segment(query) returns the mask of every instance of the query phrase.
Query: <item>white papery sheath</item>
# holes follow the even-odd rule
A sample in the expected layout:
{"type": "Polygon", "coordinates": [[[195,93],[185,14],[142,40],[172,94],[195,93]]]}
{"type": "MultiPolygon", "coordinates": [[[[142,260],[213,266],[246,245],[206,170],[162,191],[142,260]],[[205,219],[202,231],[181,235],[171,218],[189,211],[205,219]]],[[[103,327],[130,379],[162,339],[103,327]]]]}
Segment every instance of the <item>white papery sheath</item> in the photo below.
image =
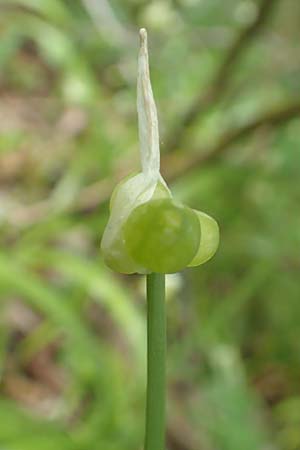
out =
{"type": "Polygon", "coordinates": [[[147,39],[147,33],[145,29],[140,29],[140,48],[138,62],[137,95],[137,105],[140,149],[142,172],[126,181],[118,190],[114,199],[111,212],[110,217],[102,238],[101,247],[104,254],[110,252],[113,257],[117,258],[123,256],[117,254],[125,251],[124,247],[120,241],[121,232],[121,228],[132,211],[138,206],[150,200],[153,195],[158,182],[159,181],[169,190],[165,182],[160,173],[160,160],[159,137],[157,113],[150,81],[147,39]],[[119,244],[115,245],[117,241],[119,244]]]}

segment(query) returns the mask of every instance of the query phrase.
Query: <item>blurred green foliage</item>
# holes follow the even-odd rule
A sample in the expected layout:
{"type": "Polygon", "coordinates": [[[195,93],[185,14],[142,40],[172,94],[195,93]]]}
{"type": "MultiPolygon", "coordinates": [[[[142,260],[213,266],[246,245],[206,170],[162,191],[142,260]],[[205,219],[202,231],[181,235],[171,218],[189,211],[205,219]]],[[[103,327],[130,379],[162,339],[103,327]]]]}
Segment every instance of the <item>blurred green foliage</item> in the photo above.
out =
{"type": "Polygon", "coordinates": [[[215,258],[208,264],[168,278],[168,356],[169,402],[168,450],[256,450],[269,449],[300,450],[300,287],[299,283],[300,205],[300,107],[282,116],[281,109],[300,101],[299,23],[300,3],[294,0],[212,0],[125,0],[0,0],[0,226],[1,252],[0,256],[1,338],[0,450],[129,450],[142,448],[145,393],[145,316],[144,281],[142,277],[113,274],[103,264],[98,248],[108,212],[108,199],[117,179],[139,168],[135,90],[138,27],[148,27],[152,80],[160,118],[164,177],[172,180],[172,192],[190,206],[216,216],[221,228],[221,246],[215,258]],[[236,41],[239,45],[218,83],[221,87],[201,113],[201,101],[190,124],[182,119],[198,97],[210,93],[215,79],[236,41]],[[246,126],[246,133],[222,146],[223,137],[246,126]],[[259,17],[261,4],[267,4],[265,15],[252,34],[246,32],[259,17]],[[188,164],[189,170],[181,169],[181,161],[200,161],[188,164]],[[280,120],[263,119],[274,111],[280,120]],[[259,124],[247,129],[259,117],[259,124]],[[213,158],[208,151],[217,148],[213,158]],[[176,134],[176,146],[170,144],[176,134]]]}

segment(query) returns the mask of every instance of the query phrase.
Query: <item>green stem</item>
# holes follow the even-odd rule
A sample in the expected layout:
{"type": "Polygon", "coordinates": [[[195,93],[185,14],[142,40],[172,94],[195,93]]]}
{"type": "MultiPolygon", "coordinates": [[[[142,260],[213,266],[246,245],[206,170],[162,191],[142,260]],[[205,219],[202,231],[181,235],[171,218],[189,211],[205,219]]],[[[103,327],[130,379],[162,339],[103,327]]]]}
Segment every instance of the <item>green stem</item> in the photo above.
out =
{"type": "Polygon", "coordinates": [[[147,276],[147,393],[146,416],[145,450],[165,450],[165,442],[166,380],[166,325],[165,302],[165,274],[152,273],[147,276]]]}

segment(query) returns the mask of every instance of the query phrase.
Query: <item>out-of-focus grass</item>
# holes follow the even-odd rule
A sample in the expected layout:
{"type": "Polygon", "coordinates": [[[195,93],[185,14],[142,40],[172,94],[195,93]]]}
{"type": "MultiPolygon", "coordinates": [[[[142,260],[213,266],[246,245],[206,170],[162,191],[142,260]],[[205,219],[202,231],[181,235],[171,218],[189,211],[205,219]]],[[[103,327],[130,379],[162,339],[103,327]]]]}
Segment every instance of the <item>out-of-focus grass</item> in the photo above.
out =
{"type": "MultiPolygon", "coordinates": [[[[96,450],[139,449],[142,441],[145,382],[145,312],[143,279],[112,274],[103,264],[98,248],[108,212],[108,199],[113,185],[123,175],[138,169],[138,153],[135,96],[137,29],[145,25],[149,30],[152,78],[160,119],[163,160],[166,179],[174,171],[165,161],[189,160],[200,152],[214,147],[227,132],[299,99],[298,84],[300,65],[298,51],[300,6],[291,0],[277,1],[272,14],[249,44],[245,45],[219,98],[183,132],[171,160],[167,150],[171,131],[180,127],[180,118],[198,96],[207,91],[237,36],[256,18],[261,2],[236,0],[155,2],[123,1],[13,0],[0,2],[0,241],[1,354],[0,450],[96,450]]],[[[169,450],[254,450],[269,449],[297,450],[300,446],[299,415],[300,336],[299,229],[300,123],[296,113],[276,126],[268,123],[250,132],[210,159],[172,179],[172,189],[179,199],[216,217],[221,227],[221,246],[215,258],[206,265],[169,278],[168,312],[169,450]]]]}

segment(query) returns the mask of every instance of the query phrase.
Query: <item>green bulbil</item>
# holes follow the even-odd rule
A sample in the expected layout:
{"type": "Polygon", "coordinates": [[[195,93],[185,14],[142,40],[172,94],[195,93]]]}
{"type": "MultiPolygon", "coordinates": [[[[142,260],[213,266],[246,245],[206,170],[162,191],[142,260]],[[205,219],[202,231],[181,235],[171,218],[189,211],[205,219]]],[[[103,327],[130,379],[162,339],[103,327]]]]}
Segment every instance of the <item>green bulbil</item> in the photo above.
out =
{"type": "Polygon", "coordinates": [[[123,227],[123,234],[125,246],[129,254],[135,262],[151,271],[161,273],[173,273],[184,269],[193,259],[196,254],[199,247],[201,233],[199,221],[196,213],[190,208],[177,204],[170,199],[155,199],[139,206],[133,210],[123,227]]]}

